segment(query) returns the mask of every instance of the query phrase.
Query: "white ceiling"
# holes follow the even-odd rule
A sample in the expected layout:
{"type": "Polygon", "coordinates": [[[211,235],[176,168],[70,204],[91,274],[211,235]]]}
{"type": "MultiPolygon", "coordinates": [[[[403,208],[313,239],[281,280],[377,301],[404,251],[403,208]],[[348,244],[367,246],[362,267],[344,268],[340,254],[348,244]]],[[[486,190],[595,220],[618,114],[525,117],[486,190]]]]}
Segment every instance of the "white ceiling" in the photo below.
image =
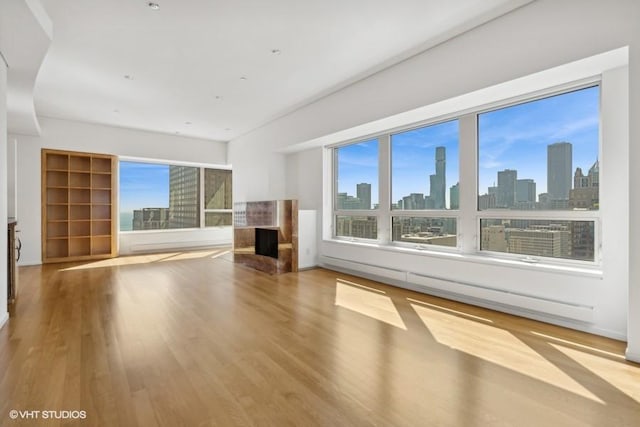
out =
{"type": "Polygon", "coordinates": [[[226,141],[252,130],[280,116],[473,27],[503,14],[529,1],[518,0],[336,0],[313,1],[295,0],[155,0],[161,7],[157,12],[149,8],[146,0],[41,0],[53,23],[53,41],[36,80],[35,101],[37,115],[83,121],[226,141]]]}

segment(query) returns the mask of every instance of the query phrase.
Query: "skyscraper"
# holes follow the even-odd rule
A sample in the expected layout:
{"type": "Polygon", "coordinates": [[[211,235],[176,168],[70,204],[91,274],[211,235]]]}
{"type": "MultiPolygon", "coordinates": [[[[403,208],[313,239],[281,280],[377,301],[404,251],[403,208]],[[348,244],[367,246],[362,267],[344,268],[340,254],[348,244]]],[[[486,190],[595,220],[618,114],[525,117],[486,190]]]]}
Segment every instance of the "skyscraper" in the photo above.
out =
{"type": "Polygon", "coordinates": [[[509,208],[515,206],[516,196],[516,192],[517,170],[507,169],[498,172],[498,177],[497,198],[496,202],[498,208],[509,208]]]}
{"type": "Polygon", "coordinates": [[[536,182],[532,179],[518,179],[516,183],[516,202],[536,202],[536,182]]]}
{"type": "Polygon", "coordinates": [[[445,209],[446,207],[446,148],[441,146],[442,147],[436,147],[435,160],[435,174],[430,175],[430,198],[434,209],[445,209]]]}
{"type": "Polygon", "coordinates": [[[551,200],[568,200],[570,191],[572,186],[572,145],[568,142],[558,142],[547,146],[547,191],[551,200]]]}
{"type": "Polygon", "coordinates": [[[371,183],[361,183],[357,185],[357,197],[360,201],[360,209],[371,209],[371,183]]]}
{"type": "Polygon", "coordinates": [[[200,191],[199,168],[187,166],[178,166],[170,165],[170,171],[169,194],[169,228],[192,228],[200,226],[200,191]]]}
{"type": "Polygon", "coordinates": [[[459,209],[459,183],[456,183],[456,184],[450,187],[450,209],[459,209]]]}

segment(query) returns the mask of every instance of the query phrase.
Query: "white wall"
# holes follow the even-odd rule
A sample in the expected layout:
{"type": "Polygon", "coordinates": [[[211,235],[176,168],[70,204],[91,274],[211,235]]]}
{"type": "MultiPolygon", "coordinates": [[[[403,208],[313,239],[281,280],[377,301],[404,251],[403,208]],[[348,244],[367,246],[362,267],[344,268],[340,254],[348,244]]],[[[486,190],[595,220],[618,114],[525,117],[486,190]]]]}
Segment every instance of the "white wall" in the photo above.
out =
{"type": "MultiPolygon", "coordinates": [[[[267,176],[273,182],[285,182],[286,196],[308,200],[303,207],[313,209],[323,202],[318,192],[322,182],[313,171],[322,166],[323,159],[318,150],[286,156],[287,167],[283,169],[280,157],[272,165],[264,155],[241,157],[251,147],[259,147],[259,151],[276,157],[280,154],[335,141],[327,136],[398,114],[433,104],[621,47],[630,46],[632,58],[630,63],[631,95],[640,83],[640,65],[637,59],[640,38],[636,29],[640,3],[634,0],[601,1],[595,0],[539,0],[309,105],[231,142],[229,152],[236,176],[243,178],[234,185],[234,195],[264,199],[278,197],[278,191],[263,183],[250,188],[256,182],[267,176]]],[[[436,256],[390,253],[382,249],[357,247],[329,242],[321,242],[321,255],[400,268],[409,271],[419,270],[448,277],[462,271],[482,283],[493,282],[508,289],[523,281],[540,285],[535,294],[561,301],[571,301],[594,307],[590,321],[579,323],[548,316],[546,320],[622,339],[627,338],[628,251],[617,247],[616,235],[605,235],[602,276],[553,274],[549,271],[512,269],[476,263],[455,263],[451,259],[436,256]]],[[[607,208],[625,211],[619,216],[608,212],[604,232],[625,232],[628,228],[629,209],[626,201],[607,208]]],[[[629,311],[640,312],[640,269],[636,274],[636,294],[629,311]]],[[[629,117],[637,117],[640,112],[637,95],[632,95],[629,117]]],[[[640,325],[637,335],[628,335],[630,348],[640,349],[640,325]]],[[[632,193],[631,202],[637,210],[631,210],[631,218],[640,217],[640,204],[633,199],[640,196],[632,193]]],[[[624,167],[612,176],[628,183],[628,170],[624,167]]],[[[640,139],[640,129],[634,125],[628,138],[632,141],[640,139]]],[[[638,247],[631,258],[637,260],[638,247]]],[[[640,161],[636,152],[634,165],[640,161]]],[[[626,148],[634,146],[625,140],[626,148]]],[[[472,291],[465,296],[472,299],[472,291]]]]}
{"type": "MultiPolygon", "coordinates": [[[[640,363],[640,220],[640,187],[636,184],[640,182],[640,128],[640,83],[640,43],[636,42],[640,39],[640,25],[634,25],[634,42],[630,47],[630,67],[633,71],[630,81],[629,99],[630,117],[635,118],[630,123],[630,138],[628,167],[630,172],[629,181],[633,183],[630,187],[629,199],[630,203],[629,217],[632,219],[629,230],[629,259],[630,269],[629,273],[628,330],[628,339],[627,358],[640,363]]],[[[640,22],[640,8],[636,8],[634,13],[630,14],[629,19],[636,23],[640,22]]]]}
{"type": "Polygon", "coordinates": [[[7,301],[7,255],[7,228],[8,224],[7,217],[7,191],[8,187],[7,176],[7,106],[6,102],[7,86],[7,68],[2,58],[0,58],[0,222],[2,225],[2,230],[0,230],[0,328],[8,320],[7,301]]]}
{"type": "MultiPolygon", "coordinates": [[[[45,148],[108,154],[130,157],[186,162],[205,163],[222,165],[226,164],[226,143],[99,125],[40,117],[41,137],[16,135],[18,151],[18,219],[23,247],[21,265],[37,264],[41,262],[41,150],[45,148]]],[[[193,247],[195,241],[206,241],[212,244],[232,242],[230,229],[213,229],[192,230],[179,233],[173,232],[142,233],[138,236],[132,233],[124,239],[123,252],[139,243],[141,245],[188,242],[188,247],[193,247]]]]}
{"type": "Polygon", "coordinates": [[[7,199],[8,197],[7,211],[9,217],[17,217],[17,140],[14,136],[7,139],[7,182],[8,190],[7,199]]]}

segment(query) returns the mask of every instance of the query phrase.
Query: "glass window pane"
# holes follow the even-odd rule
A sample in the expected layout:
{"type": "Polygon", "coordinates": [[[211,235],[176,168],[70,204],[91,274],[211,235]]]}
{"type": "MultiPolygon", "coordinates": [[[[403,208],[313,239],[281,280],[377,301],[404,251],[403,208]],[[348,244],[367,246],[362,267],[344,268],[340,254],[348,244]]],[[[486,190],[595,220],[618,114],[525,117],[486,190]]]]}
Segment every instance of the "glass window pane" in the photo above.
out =
{"type": "Polygon", "coordinates": [[[204,174],[205,209],[232,209],[232,170],[205,169],[204,174]]]}
{"type": "Polygon", "coordinates": [[[349,237],[371,239],[377,239],[377,218],[373,216],[336,216],[336,236],[345,237],[349,237]]]}
{"type": "Polygon", "coordinates": [[[200,227],[200,171],[198,167],[178,166],[170,165],[169,200],[169,228],[189,228],[200,227]]]}
{"type": "Polygon", "coordinates": [[[418,217],[392,217],[392,241],[399,242],[413,243],[421,245],[433,245],[453,247],[457,247],[457,222],[456,218],[418,217]]]}
{"type": "Polygon", "coordinates": [[[367,210],[377,208],[378,202],[378,140],[367,141],[336,148],[337,164],[337,187],[338,191],[335,197],[336,209],[342,210],[361,209],[367,210]]]}
{"type": "Polygon", "coordinates": [[[120,166],[119,177],[120,205],[120,231],[150,230],[180,228],[199,227],[200,216],[199,191],[199,168],[161,164],[156,164],[121,161],[120,166]]]}
{"type": "Polygon", "coordinates": [[[459,130],[458,119],[447,122],[411,130],[397,134],[391,136],[392,208],[404,210],[439,209],[459,209],[459,171],[458,152],[459,130]]]}
{"type": "Polygon", "coordinates": [[[599,86],[594,86],[484,113],[478,116],[479,148],[479,170],[478,206],[479,210],[490,209],[547,210],[553,209],[574,210],[597,210],[599,206],[599,86]]]}
{"type": "Polygon", "coordinates": [[[232,212],[205,212],[205,227],[227,226],[231,226],[233,224],[232,219],[232,212]]]}
{"type": "Polygon", "coordinates": [[[594,233],[595,225],[594,221],[571,221],[516,219],[481,219],[481,250],[519,254],[540,257],[546,257],[593,261],[595,256],[594,233]]]}

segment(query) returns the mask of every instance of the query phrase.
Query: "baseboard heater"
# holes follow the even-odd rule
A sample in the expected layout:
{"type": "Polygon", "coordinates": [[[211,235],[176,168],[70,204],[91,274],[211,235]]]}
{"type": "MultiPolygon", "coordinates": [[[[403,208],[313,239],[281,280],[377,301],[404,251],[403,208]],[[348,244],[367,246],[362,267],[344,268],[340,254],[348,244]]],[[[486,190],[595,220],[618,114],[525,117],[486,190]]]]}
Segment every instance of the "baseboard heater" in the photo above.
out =
{"type": "Polygon", "coordinates": [[[473,283],[463,282],[446,278],[395,269],[391,269],[360,262],[344,260],[323,255],[321,259],[322,266],[334,267],[365,275],[381,281],[390,280],[389,284],[402,286],[419,292],[430,293],[466,302],[473,300],[485,302],[493,309],[496,305],[510,307],[524,315],[523,311],[564,318],[584,322],[591,322],[593,318],[593,306],[583,305],[487,286],[473,283]]]}

